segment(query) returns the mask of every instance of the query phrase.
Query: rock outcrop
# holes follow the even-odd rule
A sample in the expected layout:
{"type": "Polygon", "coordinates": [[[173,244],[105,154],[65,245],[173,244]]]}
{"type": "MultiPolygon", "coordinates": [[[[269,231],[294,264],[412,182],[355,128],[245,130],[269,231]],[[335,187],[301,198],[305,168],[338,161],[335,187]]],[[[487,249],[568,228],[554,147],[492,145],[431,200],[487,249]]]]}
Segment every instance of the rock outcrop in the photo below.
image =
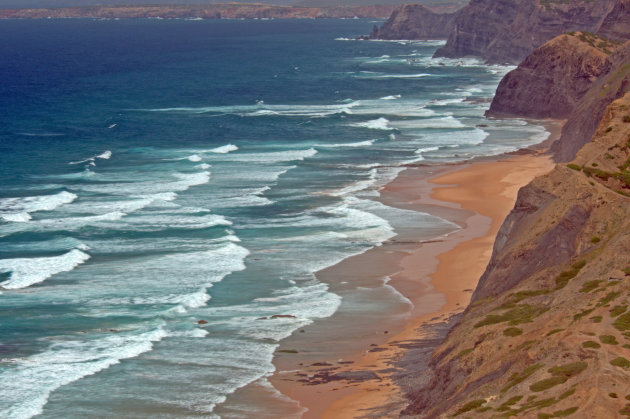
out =
{"type": "Polygon", "coordinates": [[[547,42],[533,52],[514,70],[508,73],[501,81],[489,109],[486,113],[487,116],[515,116],[519,117],[564,119],[569,116],[577,104],[605,69],[607,58],[617,45],[593,34],[580,32],[561,35],[547,42]]]}
{"type": "Polygon", "coordinates": [[[604,20],[598,32],[601,36],[617,41],[623,41],[628,39],[628,34],[630,34],[630,0],[622,0],[617,2],[613,9],[604,20]]]}
{"type": "Polygon", "coordinates": [[[614,15],[615,8],[621,0],[600,0],[596,1],[582,0],[471,0],[468,6],[459,11],[455,21],[455,28],[450,35],[446,45],[436,52],[436,56],[453,57],[475,56],[492,63],[507,63],[518,64],[536,48],[557,35],[571,31],[585,31],[597,33],[604,22],[608,22],[606,33],[618,32],[620,29],[615,22],[624,17],[614,15]]]}
{"type": "Polygon", "coordinates": [[[560,139],[553,144],[552,148],[556,161],[565,162],[572,160],[583,145],[590,141],[598,126],[608,105],[613,101],[630,91],[630,41],[620,46],[607,58],[605,67],[600,77],[578,103],[563,128],[560,139]]]}
{"type": "Polygon", "coordinates": [[[455,21],[456,13],[445,13],[443,14],[435,13],[426,7],[418,4],[408,4],[401,6],[394,10],[392,14],[386,22],[382,25],[380,29],[376,27],[370,36],[373,39],[447,39],[449,35],[455,27],[455,21]]]}
{"type": "Polygon", "coordinates": [[[630,92],[608,106],[590,143],[583,148],[571,164],[559,164],[549,174],[539,177],[520,191],[515,207],[500,229],[490,262],[473,295],[471,304],[431,359],[427,384],[410,392],[411,403],[403,413],[425,417],[506,417],[510,416],[548,418],[569,416],[598,418],[630,415],[630,310],[630,140],[630,92]]]}

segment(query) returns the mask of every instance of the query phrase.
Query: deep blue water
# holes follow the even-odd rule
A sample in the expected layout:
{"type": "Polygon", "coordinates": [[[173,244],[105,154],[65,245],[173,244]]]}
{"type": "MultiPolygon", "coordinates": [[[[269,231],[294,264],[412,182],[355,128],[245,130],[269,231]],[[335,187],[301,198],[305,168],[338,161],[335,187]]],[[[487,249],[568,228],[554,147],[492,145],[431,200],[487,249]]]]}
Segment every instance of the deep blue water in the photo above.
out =
{"type": "MultiPolygon", "coordinates": [[[[236,389],[254,382],[260,385],[273,370],[271,360],[278,341],[317,319],[331,316],[341,301],[313,273],[381,243],[405,228],[414,228],[429,238],[452,231],[456,226],[431,215],[388,207],[376,201],[378,190],[408,163],[452,161],[513,150],[545,139],[544,129],[519,121],[486,121],[482,115],[506,67],[488,67],[473,60],[430,59],[439,42],[369,42],[348,40],[371,30],[374,20],[262,21],[96,20],[44,20],[40,21],[0,21],[0,273],[0,383],[12,383],[0,392],[0,416],[9,418],[40,417],[207,417],[236,389]],[[286,312],[297,316],[259,322],[257,318],[286,312]]],[[[231,417],[278,417],[278,409],[227,398],[231,417]]],[[[269,391],[287,415],[296,413],[294,405],[269,391]]],[[[393,294],[377,302],[384,308],[401,303],[400,296],[393,294]]]]}

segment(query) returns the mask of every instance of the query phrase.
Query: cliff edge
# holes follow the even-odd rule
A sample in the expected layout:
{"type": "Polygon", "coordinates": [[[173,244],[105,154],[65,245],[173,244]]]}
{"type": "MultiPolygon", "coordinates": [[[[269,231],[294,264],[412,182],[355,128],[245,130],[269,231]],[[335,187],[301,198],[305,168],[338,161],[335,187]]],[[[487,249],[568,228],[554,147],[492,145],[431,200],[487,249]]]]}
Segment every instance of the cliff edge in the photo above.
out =
{"type": "Polygon", "coordinates": [[[507,74],[501,81],[486,116],[512,116],[532,118],[545,118],[564,119],[568,117],[581,99],[606,68],[606,59],[618,45],[590,33],[574,32],[555,37],[538,48],[523,61],[518,67],[507,74]]]}
{"type": "Polygon", "coordinates": [[[627,0],[600,0],[596,1],[582,0],[471,0],[468,6],[459,11],[455,21],[455,27],[448,39],[447,44],[436,52],[436,56],[453,57],[475,56],[492,63],[505,63],[518,64],[536,48],[552,38],[563,33],[573,31],[585,31],[597,33],[606,21],[606,36],[616,41],[626,40],[617,38],[616,34],[623,36],[629,34],[621,29],[627,21],[627,14],[621,12],[620,3],[627,4],[627,0]]]}
{"type": "Polygon", "coordinates": [[[456,13],[445,13],[443,14],[435,13],[426,7],[418,4],[407,4],[399,7],[394,10],[388,20],[380,28],[376,27],[370,36],[371,39],[384,39],[388,40],[405,39],[447,39],[449,35],[455,27],[455,21],[456,13]]]}
{"type": "Polygon", "coordinates": [[[548,418],[575,415],[579,417],[613,417],[630,414],[630,213],[630,93],[608,105],[592,139],[570,164],[558,164],[555,169],[520,190],[515,207],[502,226],[496,239],[491,260],[473,295],[471,303],[443,343],[432,355],[428,385],[410,391],[411,402],[403,414],[427,417],[529,417],[548,418]]]}

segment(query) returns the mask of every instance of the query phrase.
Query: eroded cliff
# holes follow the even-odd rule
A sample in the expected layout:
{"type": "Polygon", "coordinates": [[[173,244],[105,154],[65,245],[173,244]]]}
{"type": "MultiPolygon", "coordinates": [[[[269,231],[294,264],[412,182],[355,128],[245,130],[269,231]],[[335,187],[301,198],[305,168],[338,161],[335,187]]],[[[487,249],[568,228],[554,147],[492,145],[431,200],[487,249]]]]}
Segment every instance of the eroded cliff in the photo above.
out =
{"type": "Polygon", "coordinates": [[[413,5],[409,4],[401,6],[394,10],[388,20],[380,28],[376,28],[369,37],[373,39],[447,39],[452,30],[454,29],[456,13],[445,13],[443,14],[435,13],[426,7],[416,4],[413,5]]]}
{"type": "Polygon", "coordinates": [[[558,36],[542,45],[531,54],[514,70],[508,73],[501,81],[486,116],[513,116],[535,118],[549,118],[564,119],[569,116],[579,101],[606,68],[606,59],[618,45],[590,33],[576,32],[558,36]]]}
{"type": "MultiPolygon", "coordinates": [[[[469,4],[459,12],[455,21],[455,28],[450,35],[446,45],[436,52],[436,56],[453,57],[476,56],[493,63],[508,63],[517,64],[535,49],[553,37],[569,31],[585,31],[597,33],[605,20],[611,28],[617,28],[617,22],[626,20],[624,15],[616,15],[620,11],[614,8],[621,2],[625,4],[626,0],[600,0],[596,1],[582,0],[472,0],[469,4]]],[[[609,37],[619,41],[612,35],[618,33],[617,29],[606,30],[609,37]]]]}
{"type": "Polygon", "coordinates": [[[432,355],[428,385],[410,392],[411,405],[402,413],[427,417],[449,416],[468,417],[560,417],[575,414],[579,417],[613,417],[630,414],[630,239],[630,94],[626,94],[607,107],[592,141],[582,149],[571,164],[559,164],[552,172],[535,180],[520,191],[515,207],[502,226],[495,243],[491,260],[474,293],[471,304],[443,343],[432,355]]]}

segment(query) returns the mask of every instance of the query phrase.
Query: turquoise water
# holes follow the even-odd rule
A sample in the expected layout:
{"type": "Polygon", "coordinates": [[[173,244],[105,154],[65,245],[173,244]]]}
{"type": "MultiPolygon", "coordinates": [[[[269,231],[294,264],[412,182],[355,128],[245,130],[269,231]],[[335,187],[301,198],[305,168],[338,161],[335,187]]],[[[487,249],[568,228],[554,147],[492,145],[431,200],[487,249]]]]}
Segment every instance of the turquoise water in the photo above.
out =
{"type": "MultiPolygon", "coordinates": [[[[382,243],[408,227],[431,237],[454,231],[455,225],[431,215],[387,207],[376,200],[380,189],[408,164],[454,161],[504,152],[542,141],[547,134],[542,127],[519,121],[487,121],[482,116],[506,67],[486,66],[473,60],[430,59],[440,42],[371,42],[351,40],[371,30],[374,20],[232,21],[140,20],[132,21],[48,20],[0,22],[4,41],[0,47],[0,223],[0,383],[0,416],[9,418],[46,417],[215,417],[213,410],[237,389],[254,382],[265,387],[277,342],[314,321],[333,315],[341,300],[314,277],[315,272],[382,243]],[[276,313],[296,316],[259,321],[276,313]]],[[[231,417],[248,417],[254,408],[258,417],[278,417],[280,407],[252,400],[229,401],[231,417]]],[[[269,388],[269,398],[282,399],[269,388]]]]}

